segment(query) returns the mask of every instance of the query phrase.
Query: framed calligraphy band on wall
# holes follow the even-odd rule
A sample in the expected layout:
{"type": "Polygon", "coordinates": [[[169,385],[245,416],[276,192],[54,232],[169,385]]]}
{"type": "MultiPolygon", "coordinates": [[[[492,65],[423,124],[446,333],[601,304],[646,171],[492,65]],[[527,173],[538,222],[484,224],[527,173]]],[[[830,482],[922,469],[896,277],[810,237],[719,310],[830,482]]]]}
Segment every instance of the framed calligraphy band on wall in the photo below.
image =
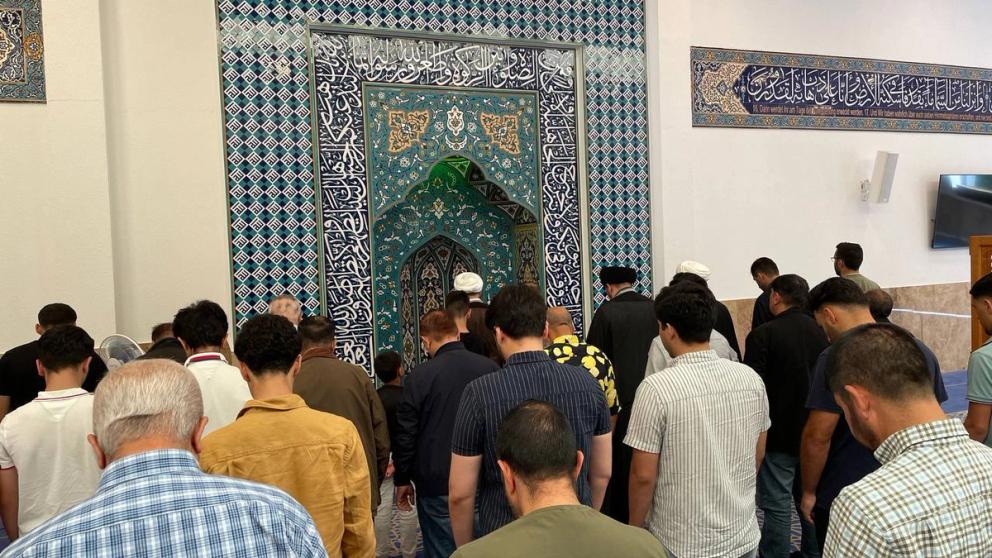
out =
{"type": "Polygon", "coordinates": [[[839,57],[693,47],[691,52],[693,127],[781,128],[992,134],[992,69],[839,57]]]}

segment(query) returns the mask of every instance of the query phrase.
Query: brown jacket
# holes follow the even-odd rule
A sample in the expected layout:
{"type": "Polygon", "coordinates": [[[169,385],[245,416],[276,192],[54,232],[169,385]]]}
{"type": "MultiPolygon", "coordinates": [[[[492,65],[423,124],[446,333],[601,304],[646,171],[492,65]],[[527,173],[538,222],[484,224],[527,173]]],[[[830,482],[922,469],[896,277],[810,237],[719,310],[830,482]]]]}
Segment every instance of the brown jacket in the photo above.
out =
{"type": "Polygon", "coordinates": [[[345,419],[308,408],[300,396],[292,394],[265,400],[249,400],[235,422],[204,437],[199,466],[206,472],[251,480],[280,488],[302,504],[314,520],[329,556],[373,556],[376,542],[372,523],[373,508],[369,499],[369,475],[360,438],[354,426],[345,419]]]}
{"type": "Polygon", "coordinates": [[[390,448],[388,427],[384,409],[372,381],[361,367],[337,359],[329,348],[314,348],[304,352],[301,370],[294,383],[294,392],[302,397],[310,408],[340,416],[351,420],[357,429],[365,450],[369,471],[373,472],[371,485],[373,510],[379,504],[379,486],[383,479],[389,462],[390,448]]]}

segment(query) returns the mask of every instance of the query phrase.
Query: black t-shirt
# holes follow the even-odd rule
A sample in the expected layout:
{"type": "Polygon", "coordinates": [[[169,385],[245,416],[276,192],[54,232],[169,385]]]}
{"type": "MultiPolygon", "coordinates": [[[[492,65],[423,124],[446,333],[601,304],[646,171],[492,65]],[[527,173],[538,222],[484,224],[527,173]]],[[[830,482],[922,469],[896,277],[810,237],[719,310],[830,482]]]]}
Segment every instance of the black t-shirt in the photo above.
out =
{"type": "Polygon", "coordinates": [[[380,387],[377,391],[385,411],[390,438],[391,447],[395,449],[396,445],[395,437],[398,430],[397,413],[403,394],[403,387],[401,386],[387,384],[380,387]]]}
{"type": "MultiPolygon", "coordinates": [[[[9,396],[11,400],[9,411],[12,411],[36,398],[38,393],[45,389],[45,380],[37,371],[36,361],[39,355],[39,342],[36,340],[7,351],[0,359],[0,396],[9,396]]],[[[87,376],[82,387],[92,393],[107,371],[105,363],[94,351],[87,376]]]]}
{"type": "MultiPolygon", "coordinates": [[[[841,415],[833,433],[826,463],[817,488],[816,508],[827,510],[841,490],[863,478],[880,467],[871,450],[862,445],[854,438],[844,417],[841,415]]],[[[826,382],[825,374],[827,361],[832,347],[828,347],[821,354],[816,364],[808,395],[807,408],[811,410],[820,410],[842,415],[842,410],[836,402],[826,382]]],[[[929,369],[934,380],[934,393],[938,402],[943,403],[948,398],[937,358],[929,348],[916,338],[916,343],[924,354],[929,369]]]]}

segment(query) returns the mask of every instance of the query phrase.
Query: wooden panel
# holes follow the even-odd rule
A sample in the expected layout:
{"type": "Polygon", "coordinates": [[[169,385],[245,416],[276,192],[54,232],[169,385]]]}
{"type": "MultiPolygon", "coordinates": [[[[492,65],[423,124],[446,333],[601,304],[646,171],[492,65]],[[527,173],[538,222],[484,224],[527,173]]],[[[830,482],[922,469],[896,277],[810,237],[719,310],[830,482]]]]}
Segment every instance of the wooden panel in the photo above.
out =
{"type": "MultiPolygon", "coordinates": [[[[992,236],[971,236],[970,241],[971,267],[971,280],[972,284],[985,275],[992,272],[992,236]]],[[[973,313],[972,318],[972,350],[976,349],[986,342],[989,336],[985,332],[978,320],[973,313]]]]}

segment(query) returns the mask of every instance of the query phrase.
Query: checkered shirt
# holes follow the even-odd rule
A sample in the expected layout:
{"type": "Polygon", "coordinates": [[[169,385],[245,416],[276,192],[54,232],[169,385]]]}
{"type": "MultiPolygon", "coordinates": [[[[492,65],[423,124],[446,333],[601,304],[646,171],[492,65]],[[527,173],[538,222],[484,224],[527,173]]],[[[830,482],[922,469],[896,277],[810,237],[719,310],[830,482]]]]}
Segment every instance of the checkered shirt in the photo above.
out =
{"type": "Polygon", "coordinates": [[[104,472],[95,496],[59,515],[16,542],[3,553],[3,558],[44,556],[51,558],[89,556],[249,557],[270,556],[319,557],[326,554],[315,526],[305,509],[281,490],[251,482],[202,473],[191,453],[179,450],[159,450],[132,455],[111,464],[104,472]]]}
{"type": "Polygon", "coordinates": [[[823,557],[901,557],[905,556],[950,557],[992,556],[992,449],[970,439],[962,424],[957,419],[946,419],[912,426],[893,434],[880,445],[874,455],[883,466],[858,482],[843,489],[832,505],[823,557]]]}

